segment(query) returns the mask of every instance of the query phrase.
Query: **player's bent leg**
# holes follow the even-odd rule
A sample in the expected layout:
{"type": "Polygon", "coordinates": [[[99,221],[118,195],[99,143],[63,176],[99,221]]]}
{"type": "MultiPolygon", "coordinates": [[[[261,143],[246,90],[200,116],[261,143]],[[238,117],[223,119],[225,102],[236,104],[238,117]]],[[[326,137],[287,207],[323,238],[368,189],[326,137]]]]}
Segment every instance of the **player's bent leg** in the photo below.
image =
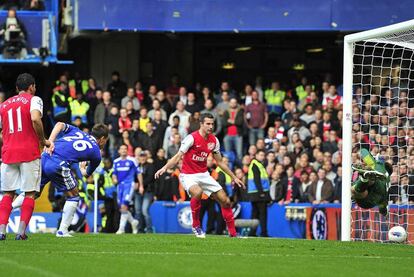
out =
{"type": "Polygon", "coordinates": [[[56,237],[73,237],[69,233],[68,229],[71,224],[78,205],[80,199],[79,194],[79,192],[77,188],[75,188],[71,190],[66,192],[67,199],[66,200],[63,208],[62,219],[58,230],[56,234],[56,237]]]}
{"type": "Polygon", "coordinates": [[[222,214],[227,226],[230,237],[236,237],[237,235],[233,214],[233,212],[231,206],[231,202],[229,198],[224,191],[222,189],[212,194],[211,196],[220,203],[221,207],[222,214]]]}
{"type": "Polygon", "coordinates": [[[193,184],[188,190],[189,193],[192,199],[193,198],[201,199],[203,193],[203,189],[197,184],[193,184]]]}
{"type": "Polygon", "coordinates": [[[190,204],[190,205],[192,212],[192,217],[193,221],[192,226],[193,233],[199,238],[205,238],[205,232],[202,230],[200,221],[201,199],[201,198],[203,191],[201,187],[197,184],[194,183],[194,184],[189,187],[188,191],[191,197],[190,204]]]}

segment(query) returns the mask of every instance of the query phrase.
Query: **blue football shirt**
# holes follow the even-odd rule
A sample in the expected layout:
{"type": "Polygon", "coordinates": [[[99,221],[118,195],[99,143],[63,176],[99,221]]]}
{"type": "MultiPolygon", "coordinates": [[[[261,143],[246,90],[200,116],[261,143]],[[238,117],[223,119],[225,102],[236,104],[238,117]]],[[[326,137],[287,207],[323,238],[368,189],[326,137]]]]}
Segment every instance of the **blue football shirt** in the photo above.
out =
{"type": "Polygon", "coordinates": [[[65,126],[59,137],[55,141],[55,148],[52,157],[60,160],[65,161],[71,164],[86,161],[90,162],[86,171],[89,176],[92,175],[96,168],[100,165],[101,159],[101,153],[99,145],[94,137],[82,131],[78,128],[69,124],[65,124],[65,126]]]}
{"type": "Polygon", "coordinates": [[[130,157],[125,157],[127,158],[123,159],[119,157],[120,158],[118,158],[114,160],[113,169],[113,174],[117,176],[118,182],[119,183],[125,183],[130,184],[134,182],[135,180],[135,176],[139,173],[137,164],[134,158],[130,157]]]}

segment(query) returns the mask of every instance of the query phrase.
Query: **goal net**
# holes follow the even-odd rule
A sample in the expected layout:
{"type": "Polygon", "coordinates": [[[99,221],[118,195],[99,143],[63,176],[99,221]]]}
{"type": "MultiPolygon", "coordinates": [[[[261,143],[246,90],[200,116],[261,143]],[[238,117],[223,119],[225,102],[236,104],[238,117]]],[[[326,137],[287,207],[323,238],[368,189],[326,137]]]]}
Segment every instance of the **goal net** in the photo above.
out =
{"type": "Polygon", "coordinates": [[[350,240],[384,242],[388,240],[388,230],[394,226],[401,226],[405,228],[408,234],[408,243],[414,244],[414,65],[414,20],[351,35],[345,37],[344,54],[344,91],[343,160],[343,174],[342,235],[342,240],[350,240]],[[350,190],[352,178],[351,164],[362,163],[359,153],[362,147],[369,150],[374,156],[378,154],[393,166],[388,196],[389,213],[386,218],[379,213],[378,208],[364,209],[351,202],[350,190]]]}

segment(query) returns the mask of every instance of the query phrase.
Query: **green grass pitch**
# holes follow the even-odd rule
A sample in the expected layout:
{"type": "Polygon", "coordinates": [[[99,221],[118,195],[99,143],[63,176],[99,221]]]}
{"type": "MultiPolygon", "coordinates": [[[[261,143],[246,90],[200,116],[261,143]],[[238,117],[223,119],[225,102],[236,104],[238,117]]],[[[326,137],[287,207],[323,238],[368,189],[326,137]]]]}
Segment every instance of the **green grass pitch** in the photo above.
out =
{"type": "Polygon", "coordinates": [[[76,234],[74,238],[57,238],[49,234],[36,234],[30,236],[29,241],[13,241],[14,236],[9,235],[7,240],[0,242],[0,275],[5,277],[24,276],[45,276],[49,277],[64,276],[365,276],[405,276],[414,276],[414,246],[393,244],[381,244],[356,242],[344,243],[333,241],[319,241],[251,238],[237,239],[219,236],[209,236],[205,239],[198,239],[190,235],[111,235],[107,234],[87,235],[76,234]]]}

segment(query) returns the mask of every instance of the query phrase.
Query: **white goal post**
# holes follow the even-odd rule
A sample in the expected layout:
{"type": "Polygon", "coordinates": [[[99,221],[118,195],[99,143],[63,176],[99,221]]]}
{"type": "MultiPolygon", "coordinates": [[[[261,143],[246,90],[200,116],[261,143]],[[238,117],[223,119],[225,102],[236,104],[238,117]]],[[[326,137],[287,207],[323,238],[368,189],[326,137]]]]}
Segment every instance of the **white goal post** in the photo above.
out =
{"type": "MultiPolygon", "coordinates": [[[[353,143],[353,128],[355,128],[353,120],[353,98],[355,87],[359,84],[368,91],[370,96],[371,90],[376,92],[386,90],[386,85],[383,86],[382,79],[385,74],[389,79],[397,61],[401,64],[407,65],[410,60],[404,57],[408,55],[405,51],[412,51],[414,55],[414,20],[408,21],[384,27],[357,33],[345,36],[344,41],[343,96],[343,145],[342,158],[343,172],[342,195],[341,241],[350,241],[352,238],[351,224],[352,220],[351,210],[352,206],[351,199],[351,191],[352,171],[351,167],[352,159],[352,153],[355,146],[353,143]],[[380,52],[379,49],[384,49],[388,56],[381,56],[380,52]],[[372,74],[367,79],[366,76],[370,69],[372,74]],[[398,59],[399,51],[405,56],[398,59]],[[356,48],[362,49],[358,54],[355,54],[356,48]],[[366,85],[365,80],[369,80],[373,83],[366,85]],[[380,81],[372,81],[378,77],[380,81]],[[354,70],[360,70],[357,74],[354,70]],[[355,62],[358,57],[359,54],[359,60],[355,62]]],[[[382,234],[372,241],[384,241],[382,234]]],[[[410,71],[409,76],[411,76],[412,65],[406,66],[406,71],[410,71]]],[[[385,220],[377,216],[379,224],[381,226],[385,220]]],[[[364,90],[361,88],[362,94],[361,98],[364,98],[364,90]]],[[[381,92],[377,96],[381,101],[381,92]]],[[[371,120],[369,124],[367,128],[371,128],[371,120]]],[[[400,156],[395,159],[400,162],[400,156]]],[[[361,105],[365,105],[361,99],[361,105]]],[[[397,105],[399,101],[397,98],[397,105]]]]}

